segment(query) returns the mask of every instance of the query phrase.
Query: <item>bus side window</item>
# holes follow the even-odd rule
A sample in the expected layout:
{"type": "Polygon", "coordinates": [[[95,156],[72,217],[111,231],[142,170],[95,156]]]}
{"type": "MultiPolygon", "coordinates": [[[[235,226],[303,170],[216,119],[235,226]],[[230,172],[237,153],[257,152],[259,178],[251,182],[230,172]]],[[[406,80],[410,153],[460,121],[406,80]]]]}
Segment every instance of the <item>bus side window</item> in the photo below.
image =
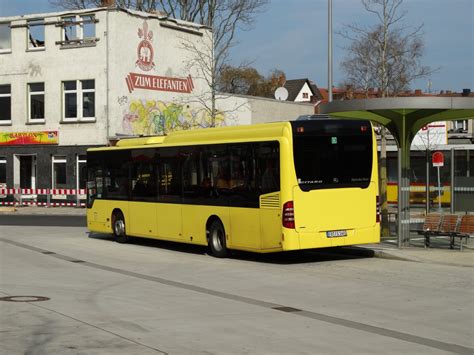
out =
{"type": "Polygon", "coordinates": [[[181,166],[183,157],[181,157],[177,148],[159,148],[160,155],[158,161],[159,161],[158,196],[158,200],[164,202],[181,202],[182,188],[181,166]]]}
{"type": "Polygon", "coordinates": [[[230,189],[229,202],[230,206],[245,207],[258,207],[259,200],[258,196],[258,192],[256,188],[255,153],[255,144],[251,143],[241,143],[237,144],[234,144],[229,147],[230,153],[230,189]]]}
{"type": "Polygon", "coordinates": [[[155,173],[153,164],[154,156],[154,150],[148,149],[141,149],[132,151],[131,181],[132,197],[133,200],[142,201],[156,201],[156,179],[154,175],[155,173]]]}
{"type": "Polygon", "coordinates": [[[267,142],[259,144],[257,156],[258,158],[259,182],[259,186],[260,192],[264,194],[281,190],[280,189],[280,176],[279,151],[279,142],[267,142]]]}
{"type": "Polygon", "coordinates": [[[128,169],[129,153],[124,151],[122,152],[106,152],[104,158],[104,169],[103,178],[100,183],[103,187],[104,198],[118,200],[116,199],[121,199],[125,200],[128,199],[128,169]]]}
{"type": "Polygon", "coordinates": [[[87,201],[87,205],[89,208],[92,207],[94,201],[97,197],[98,199],[102,198],[102,184],[99,185],[98,182],[101,182],[102,176],[102,168],[96,163],[90,155],[88,159],[91,162],[88,167],[88,173],[87,186],[88,192],[87,201]]]}
{"type": "Polygon", "coordinates": [[[186,147],[182,149],[181,154],[184,158],[183,165],[183,196],[185,199],[189,198],[194,199],[200,196],[201,191],[200,191],[202,183],[201,181],[202,179],[200,176],[202,172],[202,168],[200,166],[199,158],[201,149],[198,147],[186,147]]]}
{"type": "Polygon", "coordinates": [[[133,176],[134,186],[132,192],[132,197],[135,199],[150,201],[154,201],[156,194],[156,187],[154,182],[153,173],[153,168],[151,164],[146,164],[142,163],[133,167],[133,176]]]}
{"type": "Polygon", "coordinates": [[[222,193],[226,193],[230,186],[230,178],[229,155],[228,151],[226,146],[218,145],[211,145],[207,150],[207,158],[206,156],[208,178],[211,180],[211,185],[213,189],[215,189],[219,196],[222,193]]]}
{"type": "Polygon", "coordinates": [[[227,170],[228,170],[225,163],[220,161],[217,165],[217,173],[215,176],[215,184],[217,188],[222,189],[226,189],[230,188],[230,178],[229,174],[227,170]]]}

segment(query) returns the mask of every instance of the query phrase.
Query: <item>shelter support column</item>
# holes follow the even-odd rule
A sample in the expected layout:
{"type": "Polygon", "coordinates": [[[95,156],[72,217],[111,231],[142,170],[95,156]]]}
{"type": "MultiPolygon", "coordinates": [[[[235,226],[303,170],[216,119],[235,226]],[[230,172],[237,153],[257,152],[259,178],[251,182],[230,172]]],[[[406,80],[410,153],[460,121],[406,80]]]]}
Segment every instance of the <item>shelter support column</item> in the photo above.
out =
{"type": "Polygon", "coordinates": [[[398,149],[398,175],[399,179],[398,198],[398,247],[406,246],[409,244],[410,222],[410,209],[409,205],[410,203],[409,199],[410,185],[409,172],[410,150],[403,147],[398,149]]]}
{"type": "Polygon", "coordinates": [[[398,196],[398,247],[408,246],[410,239],[410,202],[409,198],[410,192],[410,145],[411,141],[409,135],[409,131],[407,127],[405,112],[403,112],[397,125],[399,134],[398,145],[399,143],[398,152],[398,177],[399,181],[398,196]]]}

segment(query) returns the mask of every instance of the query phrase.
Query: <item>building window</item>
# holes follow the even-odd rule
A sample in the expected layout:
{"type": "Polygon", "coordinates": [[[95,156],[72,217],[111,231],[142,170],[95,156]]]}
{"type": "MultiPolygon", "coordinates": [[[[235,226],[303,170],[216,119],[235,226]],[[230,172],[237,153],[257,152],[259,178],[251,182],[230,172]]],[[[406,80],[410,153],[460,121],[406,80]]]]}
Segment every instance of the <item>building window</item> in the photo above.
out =
{"type": "Polygon", "coordinates": [[[8,83],[8,85],[0,85],[0,124],[10,124],[11,122],[11,87],[8,83]]]}
{"type": "Polygon", "coordinates": [[[34,50],[43,49],[45,46],[45,28],[44,19],[38,20],[32,20],[28,21],[27,25],[28,29],[28,50],[34,50]]]}
{"type": "Polygon", "coordinates": [[[95,39],[96,35],[95,26],[95,19],[93,15],[87,15],[82,17],[83,22],[82,26],[83,38],[85,40],[90,40],[95,39]]]}
{"type": "Polygon", "coordinates": [[[44,110],[45,106],[45,102],[44,83],[28,83],[29,107],[29,116],[30,122],[44,122],[45,117],[44,110]]]}
{"type": "Polygon", "coordinates": [[[457,133],[467,133],[467,128],[468,124],[467,120],[457,120],[453,122],[454,126],[454,132],[457,133]]]}
{"type": "Polygon", "coordinates": [[[6,158],[4,157],[0,157],[0,188],[5,188],[6,186],[6,158]]]}
{"type": "Polygon", "coordinates": [[[308,93],[304,93],[302,94],[304,99],[308,99],[309,97],[308,93]]]}
{"type": "Polygon", "coordinates": [[[63,22],[62,24],[63,30],[63,34],[62,41],[59,43],[63,45],[77,44],[79,45],[84,44],[88,44],[95,43],[97,40],[95,32],[95,24],[97,21],[93,15],[79,15],[62,18],[63,22]]]}
{"type": "Polygon", "coordinates": [[[10,52],[11,50],[11,32],[10,23],[0,23],[0,53],[5,52],[10,52]]]}
{"type": "Polygon", "coordinates": [[[63,188],[67,188],[66,169],[66,163],[67,161],[65,156],[53,156],[52,161],[52,188],[55,189],[63,188]]]}
{"type": "Polygon", "coordinates": [[[90,121],[95,119],[95,80],[77,80],[75,81],[67,81],[63,82],[64,102],[64,121],[90,121]]]}
{"type": "Polygon", "coordinates": [[[87,177],[87,173],[86,156],[84,155],[80,155],[78,156],[77,157],[77,188],[80,189],[86,189],[87,177]]]}

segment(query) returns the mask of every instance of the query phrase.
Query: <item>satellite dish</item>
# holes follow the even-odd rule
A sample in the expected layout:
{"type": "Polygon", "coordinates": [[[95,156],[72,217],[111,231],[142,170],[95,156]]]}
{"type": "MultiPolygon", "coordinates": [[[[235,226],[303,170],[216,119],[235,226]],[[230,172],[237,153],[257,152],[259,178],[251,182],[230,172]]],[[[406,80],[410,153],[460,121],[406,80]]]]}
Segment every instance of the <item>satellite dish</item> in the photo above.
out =
{"type": "Polygon", "coordinates": [[[274,95],[275,97],[275,99],[283,101],[287,100],[288,96],[288,92],[286,88],[282,87],[278,87],[280,88],[277,88],[274,95]]]}

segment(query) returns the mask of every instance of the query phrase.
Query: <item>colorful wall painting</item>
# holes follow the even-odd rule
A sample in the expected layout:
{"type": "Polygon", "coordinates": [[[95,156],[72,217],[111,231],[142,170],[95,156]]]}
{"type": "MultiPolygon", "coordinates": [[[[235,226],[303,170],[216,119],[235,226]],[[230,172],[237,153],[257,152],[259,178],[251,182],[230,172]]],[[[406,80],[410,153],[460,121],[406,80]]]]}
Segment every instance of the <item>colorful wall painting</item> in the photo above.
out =
{"type": "MultiPolygon", "coordinates": [[[[140,99],[138,100],[131,100],[123,116],[122,125],[123,133],[137,135],[162,135],[177,130],[182,130],[196,128],[206,128],[212,126],[212,120],[208,112],[202,109],[195,109],[186,104],[171,103],[167,103],[157,100],[148,100],[140,99]]],[[[225,125],[225,118],[223,113],[218,113],[215,122],[215,126],[221,126],[225,125]]]]}

